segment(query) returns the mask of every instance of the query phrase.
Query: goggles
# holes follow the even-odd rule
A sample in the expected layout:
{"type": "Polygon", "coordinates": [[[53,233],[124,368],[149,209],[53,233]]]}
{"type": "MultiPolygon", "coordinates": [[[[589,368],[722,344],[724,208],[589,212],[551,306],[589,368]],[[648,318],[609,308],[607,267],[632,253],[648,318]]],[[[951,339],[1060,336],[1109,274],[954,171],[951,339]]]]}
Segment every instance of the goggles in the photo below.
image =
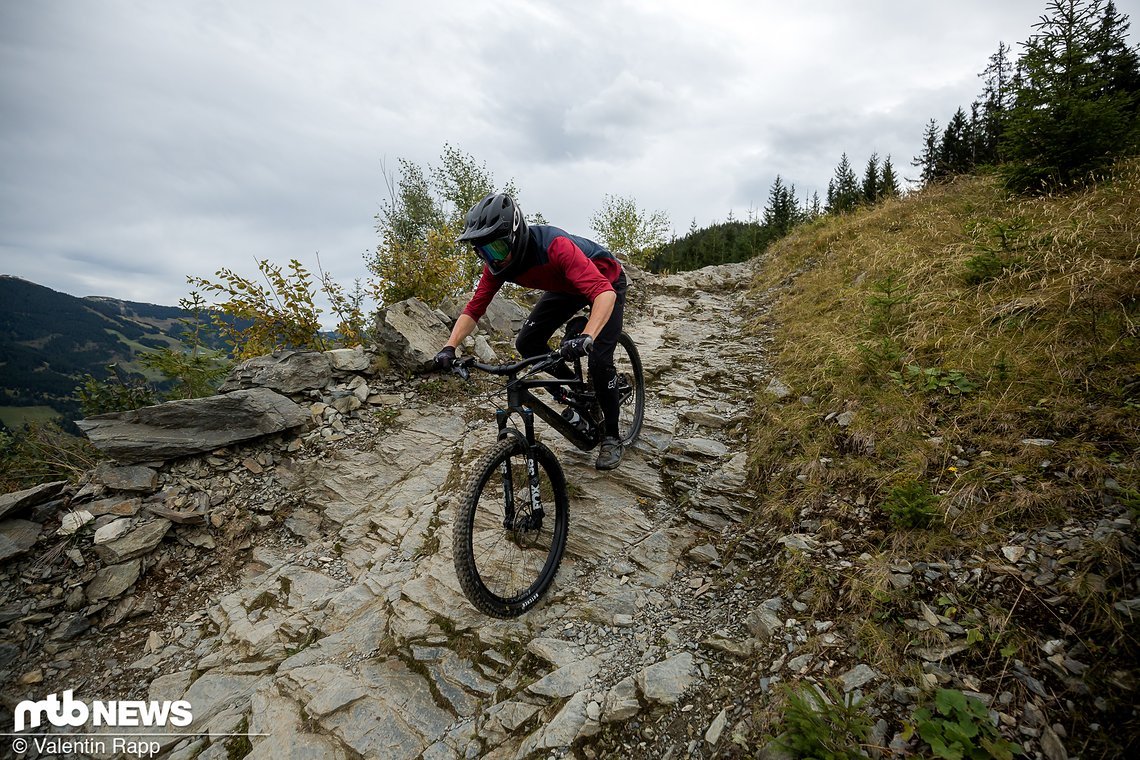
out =
{"type": "Polygon", "coordinates": [[[491,264],[495,264],[503,262],[510,255],[510,246],[506,237],[483,244],[475,245],[474,247],[478,255],[487,262],[491,264]]]}

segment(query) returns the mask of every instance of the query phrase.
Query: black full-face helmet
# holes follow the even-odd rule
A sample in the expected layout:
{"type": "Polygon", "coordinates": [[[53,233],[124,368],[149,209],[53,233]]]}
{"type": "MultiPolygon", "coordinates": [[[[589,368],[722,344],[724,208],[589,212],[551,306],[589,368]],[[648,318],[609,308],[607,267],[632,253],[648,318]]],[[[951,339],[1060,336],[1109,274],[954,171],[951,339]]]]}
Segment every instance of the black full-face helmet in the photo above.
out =
{"type": "Polygon", "coordinates": [[[521,211],[511,197],[505,194],[491,194],[476,203],[466,215],[464,232],[456,240],[470,243],[494,275],[503,276],[519,267],[525,254],[528,237],[528,228],[521,211]]]}

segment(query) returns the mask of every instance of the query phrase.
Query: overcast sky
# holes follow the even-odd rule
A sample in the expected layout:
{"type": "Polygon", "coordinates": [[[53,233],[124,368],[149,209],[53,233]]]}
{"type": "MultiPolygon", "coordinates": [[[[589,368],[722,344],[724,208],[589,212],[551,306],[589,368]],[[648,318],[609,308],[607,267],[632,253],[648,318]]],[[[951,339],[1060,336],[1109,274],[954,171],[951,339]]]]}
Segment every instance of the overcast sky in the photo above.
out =
{"type": "MultiPolygon", "coordinates": [[[[433,166],[447,142],[485,162],[498,181],[515,180],[525,212],[541,211],[551,223],[584,236],[606,193],[634,197],[642,208],[667,212],[677,233],[762,206],[776,173],[803,195],[824,191],[844,150],[859,174],[872,151],[892,155],[897,170],[909,177],[927,119],[941,124],[980,93],[979,73],[1001,40],[1014,45],[1026,39],[1046,0],[737,2],[676,0],[548,2],[527,1],[243,0],[0,0],[0,270],[67,292],[173,305],[188,292],[185,275],[211,276],[222,265],[253,276],[256,258],[298,259],[315,271],[317,259],[344,283],[365,275],[363,255],[377,244],[374,216],[387,193],[381,166],[395,167],[397,157],[433,166]]],[[[1134,17],[1133,1],[1117,4],[1134,17]]]]}

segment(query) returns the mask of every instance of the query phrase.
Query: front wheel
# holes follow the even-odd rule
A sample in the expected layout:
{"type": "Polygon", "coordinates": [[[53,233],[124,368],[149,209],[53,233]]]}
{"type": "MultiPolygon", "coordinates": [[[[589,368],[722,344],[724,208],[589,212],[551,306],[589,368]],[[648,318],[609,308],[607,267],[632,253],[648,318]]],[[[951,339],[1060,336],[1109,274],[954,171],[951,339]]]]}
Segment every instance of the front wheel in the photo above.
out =
{"type": "Polygon", "coordinates": [[[486,614],[501,618],[517,617],[532,608],[551,584],[557,572],[566,545],[569,516],[569,503],[564,475],[555,455],[543,444],[536,444],[529,459],[526,441],[514,436],[500,441],[477,461],[464,488],[453,531],[453,550],[456,573],[463,591],[475,607],[486,614]]]}

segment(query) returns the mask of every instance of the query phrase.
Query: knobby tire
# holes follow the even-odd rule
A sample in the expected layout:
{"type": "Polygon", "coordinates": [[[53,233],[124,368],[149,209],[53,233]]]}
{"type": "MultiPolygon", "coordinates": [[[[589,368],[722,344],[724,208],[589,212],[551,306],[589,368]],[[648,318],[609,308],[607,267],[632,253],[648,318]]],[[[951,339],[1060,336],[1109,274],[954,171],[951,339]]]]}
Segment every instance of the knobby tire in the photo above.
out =
{"type": "Polygon", "coordinates": [[[456,574],[464,592],[473,605],[483,613],[500,618],[515,618],[533,608],[554,580],[564,552],[568,532],[569,501],[564,474],[554,454],[544,444],[536,444],[534,453],[541,484],[540,493],[545,514],[541,532],[513,531],[503,526],[506,497],[503,492],[504,481],[501,470],[504,461],[510,463],[517,516],[524,515],[530,506],[529,480],[526,473],[526,442],[514,436],[499,440],[493,448],[477,460],[464,487],[453,530],[453,551],[456,574]]]}
{"type": "MultiPolygon", "coordinates": [[[[630,398],[619,406],[619,432],[623,446],[629,446],[638,438],[644,420],[645,398],[645,384],[642,364],[638,350],[631,337],[623,331],[618,340],[619,348],[625,351],[630,367],[617,366],[619,377],[627,369],[632,376],[628,378],[633,387],[630,398]]],[[[615,353],[615,366],[618,358],[615,353]]]]}

